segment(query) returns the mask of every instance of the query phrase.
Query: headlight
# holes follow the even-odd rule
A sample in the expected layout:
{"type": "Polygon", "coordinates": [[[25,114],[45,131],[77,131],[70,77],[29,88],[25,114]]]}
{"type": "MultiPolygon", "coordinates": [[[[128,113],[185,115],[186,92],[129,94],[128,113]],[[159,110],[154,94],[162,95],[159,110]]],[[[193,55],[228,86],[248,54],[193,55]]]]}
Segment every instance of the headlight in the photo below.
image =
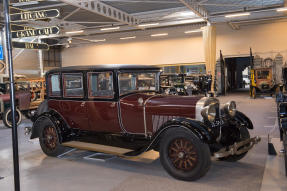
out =
{"type": "Polygon", "coordinates": [[[224,105],[224,109],[225,113],[226,113],[232,117],[234,117],[236,114],[236,110],[237,112],[236,107],[236,103],[234,101],[230,101],[232,102],[229,102],[224,105]]]}
{"type": "Polygon", "coordinates": [[[208,121],[213,122],[215,120],[216,116],[216,104],[211,104],[211,105],[204,107],[201,113],[202,116],[206,119],[208,119],[208,121]]]}

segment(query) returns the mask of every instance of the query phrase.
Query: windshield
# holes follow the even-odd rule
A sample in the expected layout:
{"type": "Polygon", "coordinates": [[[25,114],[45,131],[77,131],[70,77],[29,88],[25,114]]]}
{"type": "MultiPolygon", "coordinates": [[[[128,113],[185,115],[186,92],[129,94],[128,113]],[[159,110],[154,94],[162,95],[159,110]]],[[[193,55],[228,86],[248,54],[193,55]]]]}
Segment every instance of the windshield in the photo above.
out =
{"type": "Polygon", "coordinates": [[[134,92],[141,91],[158,91],[157,74],[157,73],[153,72],[155,73],[120,73],[119,76],[119,85],[120,95],[122,95],[134,92]]]}
{"type": "Polygon", "coordinates": [[[269,79],[269,70],[263,70],[261,71],[257,71],[257,78],[260,79],[269,79]]]}

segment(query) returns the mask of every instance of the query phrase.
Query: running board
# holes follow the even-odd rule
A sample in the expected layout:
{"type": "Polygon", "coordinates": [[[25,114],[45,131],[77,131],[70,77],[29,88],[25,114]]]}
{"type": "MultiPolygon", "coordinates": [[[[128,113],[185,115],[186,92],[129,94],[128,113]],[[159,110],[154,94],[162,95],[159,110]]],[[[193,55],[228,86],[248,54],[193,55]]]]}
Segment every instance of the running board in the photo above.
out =
{"type": "Polygon", "coordinates": [[[98,144],[88,143],[76,141],[72,141],[68,142],[62,143],[63,146],[75,148],[83,150],[85,150],[97,152],[110,154],[118,156],[124,157],[126,153],[132,152],[133,150],[122,148],[110,146],[102,145],[98,144]]]}

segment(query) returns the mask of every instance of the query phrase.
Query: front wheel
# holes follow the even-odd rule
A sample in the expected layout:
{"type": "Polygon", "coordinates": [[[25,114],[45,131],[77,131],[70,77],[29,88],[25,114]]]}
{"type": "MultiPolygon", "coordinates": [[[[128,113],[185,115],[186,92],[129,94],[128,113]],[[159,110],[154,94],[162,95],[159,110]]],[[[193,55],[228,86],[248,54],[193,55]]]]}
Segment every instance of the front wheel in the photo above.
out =
{"type": "Polygon", "coordinates": [[[193,181],[198,179],[206,174],[209,169],[211,165],[211,161],[210,152],[208,145],[203,143],[199,138],[192,133],[186,130],[178,128],[179,129],[171,129],[166,132],[161,141],[160,146],[160,160],[162,165],[167,172],[172,176],[177,179],[189,181],[193,181]]]}
{"type": "Polygon", "coordinates": [[[63,153],[65,149],[60,143],[60,136],[57,130],[57,129],[53,123],[47,119],[42,122],[42,123],[39,136],[39,140],[42,150],[46,155],[55,157],[63,153]]]}
{"type": "MultiPolygon", "coordinates": [[[[220,158],[220,160],[230,162],[235,162],[239,160],[240,160],[245,157],[245,156],[248,152],[248,151],[239,155],[232,155],[222,158],[220,158]]],[[[248,129],[245,127],[241,127],[240,131],[240,135],[239,142],[243,141],[250,138],[250,135],[248,129]]]]}
{"type": "MultiPolygon", "coordinates": [[[[10,108],[8,108],[4,111],[3,116],[3,122],[6,127],[11,128],[12,128],[12,109],[10,108]]],[[[18,125],[20,124],[22,120],[22,116],[20,111],[17,107],[16,109],[15,116],[17,126],[18,125]]]]}

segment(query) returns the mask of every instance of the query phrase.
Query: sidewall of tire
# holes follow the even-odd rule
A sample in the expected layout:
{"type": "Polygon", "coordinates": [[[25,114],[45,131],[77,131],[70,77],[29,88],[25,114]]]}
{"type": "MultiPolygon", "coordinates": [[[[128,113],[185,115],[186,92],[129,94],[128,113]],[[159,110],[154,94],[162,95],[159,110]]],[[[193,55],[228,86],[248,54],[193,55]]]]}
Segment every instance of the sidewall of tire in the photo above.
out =
{"type": "MultiPolygon", "coordinates": [[[[13,109],[9,108],[5,110],[3,116],[3,122],[6,127],[11,128],[12,128],[12,120],[10,123],[8,120],[8,116],[10,112],[11,114],[12,110],[13,109]]],[[[16,112],[17,112],[19,116],[19,120],[16,122],[18,126],[20,124],[22,120],[22,116],[21,111],[17,108],[16,107],[16,112]]]]}
{"type": "Polygon", "coordinates": [[[163,137],[161,141],[160,150],[160,160],[162,165],[169,174],[173,177],[180,180],[191,181],[197,180],[198,179],[206,174],[209,169],[211,164],[211,160],[209,148],[207,144],[202,143],[200,139],[191,132],[187,130],[179,128],[177,129],[173,128],[173,129],[168,130],[163,137]],[[197,160],[197,164],[190,172],[186,172],[176,169],[173,165],[168,156],[168,148],[171,142],[177,138],[185,138],[191,141],[195,147],[197,151],[198,158],[197,160]]]}

